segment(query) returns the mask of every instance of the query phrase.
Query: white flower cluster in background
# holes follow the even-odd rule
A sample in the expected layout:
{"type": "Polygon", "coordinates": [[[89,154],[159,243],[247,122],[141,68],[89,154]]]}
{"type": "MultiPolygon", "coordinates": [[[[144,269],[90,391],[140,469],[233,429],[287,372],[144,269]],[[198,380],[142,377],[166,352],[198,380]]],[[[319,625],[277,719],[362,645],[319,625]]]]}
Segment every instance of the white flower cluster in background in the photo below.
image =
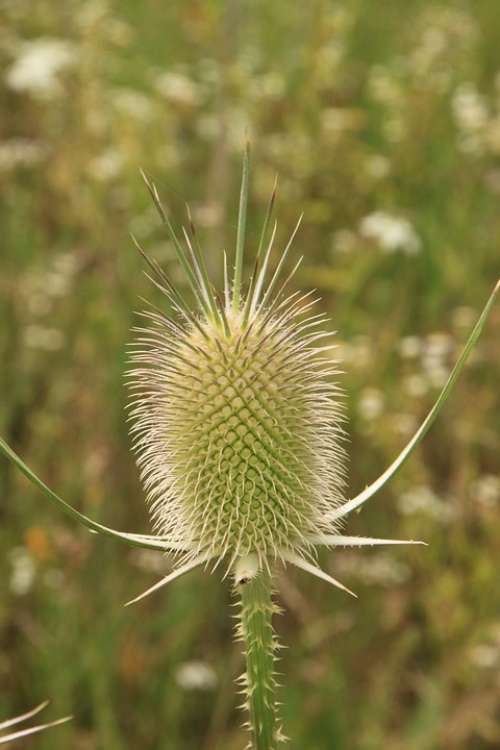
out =
{"type": "Polygon", "coordinates": [[[359,228],[361,235],[367,239],[374,241],[384,252],[390,253],[400,251],[408,255],[415,255],[421,250],[421,241],[413,226],[407,219],[380,211],[376,211],[365,216],[360,223],[359,228]]]}
{"type": "Polygon", "coordinates": [[[178,686],[185,690],[211,690],[215,688],[217,683],[217,676],[213,668],[205,662],[192,660],[185,662],[179,665],[175,676],[178,686]]]}
{"type": "Polygon", "coordinates": [[[28,93],[41,98],[50,98],[62,92],[62,88],[59,76],[62,72],[77,62],[79,57],[78,48],[70,42],[54,38],[41,37],[28,42],[24,42],[20,45],[17,57],[5,73],[5,81],[7,86],[13,90],[23,93],[28,93]]]}
{"type": "Polygon", "coordinates": [[[22,596],[28,593],[32,587],[34,582],[36,570],[35,562],[25,547],[16,547],[11,551],[9,556],[12,569],[9,583],[9,587],[12,593],[17,596],[22,596]]]}
{"type": "Polygon", "coordinates": [[[429,487],[424,485],[419,485],[409,489],[401,495],[398,500],[398,510],[403,516],[408,516],[421,513],[429,517],[438,522],[445,524],[452,520],[455,516],[455,510],[451,504],[440,497],[429,487]]]}
{"type": "Polygon", "coordinates": [[[45,157],[47,150],[40,142],[23,138],[11,138],[0,143],[0,172],[7,172],[18,167],[30,167],[39,164],[45,157]]]}

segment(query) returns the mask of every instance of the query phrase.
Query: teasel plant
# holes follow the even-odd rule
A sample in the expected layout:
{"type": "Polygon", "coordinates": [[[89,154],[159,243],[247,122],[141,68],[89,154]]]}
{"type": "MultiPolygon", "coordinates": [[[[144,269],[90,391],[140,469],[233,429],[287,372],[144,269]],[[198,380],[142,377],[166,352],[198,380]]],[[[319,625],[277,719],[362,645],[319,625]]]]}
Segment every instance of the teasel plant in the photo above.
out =
{"type": "MultiPolygon", "coordinates": [[[[11,731],[6,734],[0,734],[0,745],[5,744],[12,743],[17,740],[38,733],[67,722],[73,718],[70,716],[44,724],[37,725],[11,731]]],[[[0,722],[0,733],[6,730],[10,730],[14,727],[27,721],[37,715],[49,705],[49,701],[45,701],[33,709],[23,714],[7,720],[0,722]]]]}
{"type": "Polygon", "coordinates": [[[183,270],[194,302],[190,303],[155,260],[150,258],[133,238],[148,268],[147,275],[164,296],[166,309],[151,306],[142,314],[145,325],[137,328],[131,352],[132,368],[129,374],[131,435],[153,522],[154,534],[124,533],[87,518],[48,487],[0,437],[0,451],[51,500],[90,530],[134,546],[170,554],[176,562],[173,571],[128,603],[136,602],[198,566],[231,577],[239,604],[237,636],[243,643],[247,668],[239,680],[254,750],[273,750],[284,738],[276,711],[276,640],[271,619],[278,610],[272,594],[273,572],[277,564],[291,564],[348,593],[354,593],[318,566],[315,552],[321,547],[416,544],[424,542],[349,536],[341,532],[347,516],[364,505],[394,477],[428,431],[450,393],[487,320],[500,285],[496,285],[444,387],[420,427],[383,474],[350,500],[345,497],[346,458],[342,396],[336,379],[339,373],[330,347],[322,342],[333,334],[324,328],[327,318],[316,310],[314,293],[289,292],[287,287],[301,260],[286,275],[285,268],[299,222],[271,272],[271,259],[276,237],[276,222],[272,221],[276,184],[269,202],[248,283],[243,287],[243,277],[249,179],[249,152],[245,148],[234,257],[232,264],[223,253],[223,290],[220,294],[210,281],[206,263],[188,208],[187,228],[176,231],[154,185],[144,174],[144,180],[183,270]]]}

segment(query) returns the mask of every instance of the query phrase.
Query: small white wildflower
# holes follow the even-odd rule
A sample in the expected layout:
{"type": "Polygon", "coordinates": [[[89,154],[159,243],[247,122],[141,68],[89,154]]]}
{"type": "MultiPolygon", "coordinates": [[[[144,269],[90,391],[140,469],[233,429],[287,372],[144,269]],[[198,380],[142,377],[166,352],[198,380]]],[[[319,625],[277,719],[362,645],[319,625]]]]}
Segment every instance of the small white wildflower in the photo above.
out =
{"type": "Polygon", "coordinates": [[[428,389],[428,385],[425,379],[419,374],[415,374],[408,376],[404,381],[403,386],[405,391],[412,397],[419,398],[423,396],[427,393],[428,389]]]}
{"type": "Polygon", "coordinates": [[[58,39],[42,37],[22,44],[17,58],[7,70],[5,80],[8,87],[16,91],[29,93],[44,98],[49,98],[61,92],[61,86],[59,78],[60,73],[76,63],[78,59],[78,48],[70,42],[58,39]]]}
{"type": "Polygon", "coordinates": [[[431,517],[437,521],[446,522],[452,519],[455,515],[453,507],[438,496],[430,487],[422,485],[414,487],[400,495],[398,502],[398,509],[404,515],[412,515],[420,512],[431,517]]]}
{"type": "Polygon", "coordinates": [[[120,114],[128,116],[144,122],[146,122],[152,117],[153,111],[153,106],[151,100],[145,94],[130,88],[117,88],[111,94],[114,107],[120,114]]]}
{"type": "Polygon", "coordinates": [[[386,252],[390,252],[401,251],[409,255],[415,255],[420,251],[421,247],[420,239],[410,222],[407,220],[381,211],[377,211],[366,216],[361,221],[359,227],[361,235],[368,239],[373,240],[386,252]]]}
{"type": "Polygon", "coordinates": [[[391,167],[391,163],[388,158],[380,154],[372,154],[367,160],[365,164],[365,169],[368,175],[373,178],[379,180],[384,178],[389,174],[391,167]]]}
{"type": "Polygon", "coordinates": [[[278,99],[284,94],[285,88],[285,81],[282,75],[276,71],[273,71],[257,77],[253,81],[249,92],[252,98],[259,100],[267,100],[278,99]]]}
{"type": "Polygon", "coordinates": [[[404,563],[385,553],[379,553],[371,555],[370,558],[365,558],[356,552],[349,554],[344,554],[337,562],[337,568],[340,573],[354,577],[366,584],[387,586],[391,585],[399,585],[407,581],[410,575],[409,567],[404,563]]]}
{"type": "Polygon", "coordinates": [[[500,659],[500,651],[498,645],[485,643],[474,646],[469,653],[469,657],[472,663],[477,667],[481,669],[490,669],[495,668],[498,666],[500,659]]]}
{"type": "Polygon", "coordinates": [[[346,356],[345,361],[349,363],[354,368],[363,369],[370,366],[373,361],[373,348],[372,341],[369,337],[362,335],[358,335],[353,338],[347,350],[346,348],[346,356]]]}
{"type": "Polygon", "coordinates": [[[411,434],[416,429],[417,421],[413,414],[405,413],[396,413],[390,418],[389,423],[392,430],[397,434],[405,437],[411,434]]]}
{"type": "Polygon", "coordinates": [[[326,135],[335,136],[340,135],[345,132],[358,129],[361,123],[361,119],[359,111],[342,107],[330,107],[323,110],[321,114],[321,125],[326,135]]]}
{"type": "Polygon", "coordinates": [[[375,100],[392,108],[400,104],[403,96],[403,92],[401,84],[390,70],[379,65],[374,65],[369,72],[368,84],[368,88],[371,95],[375,100]]]}
{"type": "Polygon", "coordinates": [[[436,62],[440,56],[444,53],[447,48],[448,39],[443,29],[436,27],[429,27],[425,29],[419,44],[412,53],[410,57],[410,65],[416,74],[422,76],[428,76],[433,74],[436,62]]]}
{"type": "Polygon", "coordinates": [[[217,676],[215,671],[210,665],[205,662],[193,660],[180,664],[176,671],[175,676],[176,682],[179,687],[185,690],[197,690],[206,691],[213,690],[217,684],[217,676]]]}
{"type": "Polygon", "coordinates": [[[46,150],[42,144],[38,142],[21,138],[13,138],[0,143],[0,171],[8,171],[17,167],[29,167],[40,163],[46,155],[46,150]]]}
{"type": "Polygon", "coordinates": [[[383,394],[380,390],[373,388],[365,388],[361,394],[358,403],[358,412],[363,419],[370,421],[379,417],[384,412],[384,398],[383,394]]]}
{"type": "Polygon", "coordinates": [[[426,357],[438,359],[443,359],[453,351],[454,347],[454,342],[452,337],[448,333],[442,332],[436,332],[428,335],[425,341],[424,348],[424,356],[426,357]]]}
{"type": "Polygon", "coordinates": [[[30,325],[25,328],[23,333],[25,342],[27,346],[34,349],[38,349],[46,351],[57,351],[63,346],[64,340],[64,334],[60,330],[53,328],[49,328],[38,325],[30,325]]]}
{"type": "Polygon", "coordinates": [[[183,73],[175,72],[165,72],[160,74],[156,77],[155,84],[156,90],[170,102],[184,106],[191,107],[198,106],[201,102],[201,91],[199,85],[183,73]]]}
{"type": "Polygon", "coordinates": [[[470,496],[485,508],[495,508],[500,501],[500,476],[491,474],[486,474],[479,477],[472,485],[470,491],[470,496]]]}
{"type": "Polygon", "coordinates": [[[124,159],[122,153],[117,149],[113,148],[109,148],[90,161],[88,168],[89,173],[97,180],[104,182],[115,179],[121,173],[124,163],[124,159]]]}
{"type": "Polygon", "coordinates": [[[466,133],[474,133],[483,129],[487,123],[489,115],[485,100],[480,94],[474,84],[470,83],[463,83],[456,90],[452,100],[452,111],[458,128],[466,133]]]}
{"type": "Polygon", "coordinates": [[[25,547],[16,547],[10,553],[10,560],[12,567],[11,575],[9,585],[11,592],[18,596],[22,596],[28,593],[32,587],[35,578],[36,568],[34,560],[25,547]]]}
{"type": "Polygon", "coordinates": [[[423,344],[422,340],[416,336],[405,336],[399,340],[398,350],[401,357],[407,359],[412,359],[417,357],[421,352],[423,344]]]}
{"type": "Polygon", "coordinates": [[[347,229],[340,229],[334,233],[332,243],[332,251],[343,254],[347,254],[352,252],[359,243],[358,239],[355,233],[347,229]]]}
{"type": "Polygon", "coordinates": [[[162,574],[165,570],[165,562],[163,558],[155,553],[153,550],[147,550],[143,549],[133,551],[132,559],[135,565],[140,569],[150,573],[162,574]]]}

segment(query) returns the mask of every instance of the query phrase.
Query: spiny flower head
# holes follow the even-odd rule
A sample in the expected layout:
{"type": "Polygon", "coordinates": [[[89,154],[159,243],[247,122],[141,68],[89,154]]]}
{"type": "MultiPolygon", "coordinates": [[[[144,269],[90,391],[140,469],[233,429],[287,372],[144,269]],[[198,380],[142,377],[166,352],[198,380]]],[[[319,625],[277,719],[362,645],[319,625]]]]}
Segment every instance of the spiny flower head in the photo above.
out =
{"type": "MultiPolygon", "coordinates": [[[[308,554],[313,538],[336,530],[330,514],[342,503],[344,482],[344,452],[342,448],[342,414],[338,387],[332,380],[336,370],[329,353],[333,346],[320,345],[331,334],[320,330],[326,316],[313,312],[315,301],[310,294],[283,294],[287,279],[281,280],[281,270],[292,241],[287,245],[274,274],[268,274],[276,227],[266,238],[275,192],[269,204],[253,271],[245,298],[241,291],[248,168],[245,160],[233,284],[229,284],[226,261],[223,300],[214,293],[195,234],[185,233],[185,251],[173,232],[174,243],[199,305],[198,312],[191,311],[163,271],[148,259],[155,283],[163,290],[176,314],[171,318],[156,310],[146,312],[150,328],[141,329],[132,354],[136,366],[132,373],[133,400],[131,415],[135,449],[157,532],[190,559],[208,558],[227,559],[230,570],[238,561],[254,555],[260,568],[274,558],[308,554]]],[[[167,223],[154,187],[150,185],[151,192],[167,223]]]]}
{"type": "Polygon", "coordinates": [[[92,531],[118,539],[129,545],[183,555],[181,564],[133,602],[140,599],[204,562],[226,560],[238,585],[253,578],[275,558],[281,558],[342,589],[348,589],[314,564],[314,547],[419,544],[423,542],[348,536],[338,533],[338,526],[350,512],[360,508],[393,478],[425,436],[446,401],[486,323],[500,289],[498,280],[439,396],[418,429],[386,471],[349,501],[343,499],[344,453],[342,449],[342,414],[337,386],[331,381],[336,372],[325,347],[321,346],[323,315],[312,314],[313,298],[297,292],[286,297],[284,288],[297,267],[283,281],[281,272],[298,224],[272,275],[268,273],[276,226],[267,238],[275,191],[269,204],[246,295],[241,295],[248,181],[248,152],[245,153],[233,279],[230,285],[224,254],[224,298],[214,292],[191,221],[191,237],[183,230],[186,246],[184,250],[152,184],[144,178],[162,219],[166,225],[198,306],[193,311],[159,266],[140,250],[153,272],[153,281],[167,297],[174,314],[154,309],[146,313],[149,323],[136,340],[134,358],[137,366],[131,374],[134,393],[131,417],[135,448],[157,529],[154,535],[121,532],[90,519],[50,489],[0,436],[0,452],[52,501],[92,531]]]}

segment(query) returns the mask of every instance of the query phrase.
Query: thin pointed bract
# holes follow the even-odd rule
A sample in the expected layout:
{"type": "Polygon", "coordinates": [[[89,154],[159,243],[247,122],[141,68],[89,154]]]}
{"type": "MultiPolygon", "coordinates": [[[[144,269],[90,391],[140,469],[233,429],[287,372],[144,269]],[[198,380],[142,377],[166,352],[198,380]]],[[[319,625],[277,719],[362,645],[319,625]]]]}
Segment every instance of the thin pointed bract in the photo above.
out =
{"type": "Polygon", "coordinates": [[[115,538],[132,546],[158,550],[158,549],[167,550],[171,547],[169,544],[161,542],[144,541],[141,535],[131,534],[124,532],[120,532],[94,521],[75,509],[68,503],[60,497],[47,486],[22,460],[8,444],[0,437],[0,450],[6,457],[13,464],[37,487],[50,499],[61,507],[65,513],[88,528],[98,533],[115,538]]]}
{"type": "Polygon", "coordinates": [[[351,595],[355,598],[357,598],[356,594],[339,581],[328,574],[320,568],[312,564],[294,553],[283,553],[283,558],[288,562],[305,571],[327,582],[351,595]]]}
{"type": "MultiPolygon", "coordinates": [[[[72,715],[58,720],[16,731],[0,737],[0,744],[5,744],[29,735],[37,733],[64,723],[72,719],[72,715]]],[[[49,701],[44,701],[33,709],[27,712],[0,723],[0,731],[3,731],[27,720],[34,717],[42,711],[49,705],[49,701]]]]}
{"type": "Polygon", "coordinates": [[[209,276],[204,253],[199,243],[194,221],[193,221],[189,205],[186,203],[186,208],[194,247],[198,261],[203,282],[203,286],[213,315],[216,320],[220,317],[220,313],[215,302],[214,295],[212,289],[212,284],[209,276]]]}
{"type": "Polygon", "coordinates": [[[72,715],[55,721],[21,730],[0,737],[0,745],[13,742],[24,737],[44,731],[65,723],[73,719],[72,715]]]}
{"type": "Polygon", "coordinates": [[[495,287],[480,315],[461,354],[439,396],[432,408],[418,430],[395,460],[376,481],[371,484],[355,497],[330,514],[330,520],[334,521],[343,517],[359,507],[379,491],[399,470],[430,428],[451,391],[482,331],[489,315],[500,287],[500,280],[495,287]]]}
{"type": "Polygon", "coordinates": [[[257,274],[259,269],[262,253],[264,248],[267,235],[268,227],[273,211],[276,196],[278,176],[276,176],[262,228],[258,247],[255,260],[254,270],[251,276],[244,307],[244,314],[243,321],[246,325],[248,321],[253,294],[253,290],[257,280],[257,274]]]}
{"type": "Polygon", "coordinates": [[[176,569],[170,573],[158,582],[141,594],[128,602],[124,606],[128,606],[143,599],[155,591],[191,570],[206,562],[210,559],[211,555],[202,555],[190,561],[176,569]]]}
{"type": "Polygon", "coordinates": [[[232,303],[233,313],[239,309],[241,297],[241,289],[246,227],[248,199],[249,167],[249,143],[247,142],[244,152],[242,177],[240,195],[236,243],[235,262],[232,296],[232,303]]]}
{"type": "Polygon", "coordinates": [[[388,539],[366,537],[319,534],[311,537],[309,541],[315,545],[328,546],[350,546],[355,547],[366,546],[389,545],[427,545],[425,541],[388,539]]]}
{"type": "Polygon", "coordinates": [[[41,703],[34,708],[27,712],[7,720],[0,722],[0,731],[15,725],[35,716],[42,711],[49,705],[49,701],[47,700],[41,703]]]}
{"type": "Polygon", "coordinates": [[[265,254],[260,269],[258,272],[255,283],[249,293],[249,298],[248,313],[247,318],[251,318],[254,314],[259,301],[266,274],[268,269],[270,256],[273,246],[277,229],[277,222],[275,221],[265,254]]]}
{"type": "Polygon", "coordinates": [[[303,214],[301,214],[286,246],[279,261],[276,269],[268,285],[260,305],[264,310],[270,299],[283,265],[297,233],[302,222],[303,214]]]}
{"type": "Polygon", "coordinates": [[[206,311],[205,305],[199,293],[198,284],[194,273],[187,259],[176,232],[162,204],[155,184],[150,181],[143,170],[139,170],[148,189],[159,214],[163,222],[167,228],[169,234],[178,258],[185,272],[192,291],[201,309],[206,311]]]}

